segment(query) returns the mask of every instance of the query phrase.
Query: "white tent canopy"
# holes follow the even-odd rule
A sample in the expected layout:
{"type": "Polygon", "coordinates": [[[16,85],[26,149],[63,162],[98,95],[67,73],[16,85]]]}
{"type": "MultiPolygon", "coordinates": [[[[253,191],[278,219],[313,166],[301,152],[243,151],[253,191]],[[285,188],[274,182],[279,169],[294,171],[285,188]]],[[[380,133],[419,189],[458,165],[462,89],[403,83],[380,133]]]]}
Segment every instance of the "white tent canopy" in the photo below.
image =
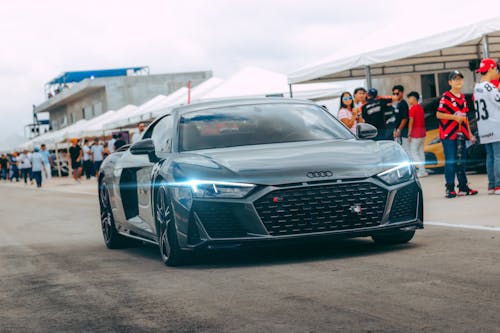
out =
{"type": "MultiPolygon", "coordinates": [[[[395,74],[414,73],[437,70],[449,70],[459,68],[469,68],[469,61],[479,59],[487,55],[494,58],[500,56],[500,17],[498,17],[439,33],[435,34],[433,25],[419,25],[420,29],[426,30],[427,36],[398,44],[392,43],[380,44],[380,36],[385,36],[381,32],[375,43],[368,43],[360,42],[355,45],[311,65],[307,65],[288,75],[288,82],[292,84],[311,82],[342,80],[395,74]],[[487,44],[488,52],[484,49],[487,44]]],[[[416,34],[412,34],[415,39],[416,34]]]]}
{"type": "MultiPolygon", "coordinates": [[[[210,92],[204,95],[202,99],[211,99],[233,97],[262,97],[275,95],[280,95],[284,97],[290,97],[289,87],[286,75],[266,70],[258,67],[249,66],[242,69],[227,79],[221,84],[210,92]]],[[[316,100],[333,98],[339,95],[343,89],[339,85],[323,84],[296,86],[293,90],[293,97],[316,100]]]]}
{"type": "Polygon", "coordinates": [[[140,115],[149,110],[162,103],[167,97],[167,96],[160,94],[149,100],[139,106],[134,110],[128,114],[126,118],[122,118],[114,120],[114,121],[107,124],[108,127],[118,128],[122,127],[126,127],[132,123],[132,119],[136,119],[138,115],[140,120],[140,115]]]}

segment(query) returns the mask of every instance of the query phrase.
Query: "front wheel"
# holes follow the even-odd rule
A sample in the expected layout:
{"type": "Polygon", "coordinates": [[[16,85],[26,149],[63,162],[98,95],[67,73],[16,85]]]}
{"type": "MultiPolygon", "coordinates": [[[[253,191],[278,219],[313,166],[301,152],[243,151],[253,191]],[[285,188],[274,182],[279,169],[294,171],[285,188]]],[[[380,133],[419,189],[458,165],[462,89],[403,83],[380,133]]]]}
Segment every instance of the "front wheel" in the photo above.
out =
{"type": "Polygon", "coordinates": [[[372,235],[372,239],[376,244],[385,245],[402,244],[411,241],[415,234],[415,230],[400,230],[396,231],[389,232],[372,235]]]}
{"type": "Polygon", "coordinates": [[[170,200],[165,189],[160,187],[156,201],[156,224],[158,227],[158,236],[160,253],[163,263],[168,266],[177,266],[182,264],[185,259],[185,253],[180,249],[175,228],[175,223],[170,200]]]}

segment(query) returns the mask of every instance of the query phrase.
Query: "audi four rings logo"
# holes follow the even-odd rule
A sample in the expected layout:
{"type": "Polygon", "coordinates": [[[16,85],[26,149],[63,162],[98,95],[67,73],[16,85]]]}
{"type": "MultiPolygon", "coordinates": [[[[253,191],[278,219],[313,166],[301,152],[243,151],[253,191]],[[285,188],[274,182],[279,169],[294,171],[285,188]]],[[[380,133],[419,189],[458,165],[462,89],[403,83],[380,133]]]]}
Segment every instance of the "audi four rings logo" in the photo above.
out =
{"type": "Polygon", "coordinates": [[[331,171],[327,170],[326,171],[322,171],[308,172],[306,175],[307,177],[312,178],[329,177],[333,176],[333,173],[331,171]]]}

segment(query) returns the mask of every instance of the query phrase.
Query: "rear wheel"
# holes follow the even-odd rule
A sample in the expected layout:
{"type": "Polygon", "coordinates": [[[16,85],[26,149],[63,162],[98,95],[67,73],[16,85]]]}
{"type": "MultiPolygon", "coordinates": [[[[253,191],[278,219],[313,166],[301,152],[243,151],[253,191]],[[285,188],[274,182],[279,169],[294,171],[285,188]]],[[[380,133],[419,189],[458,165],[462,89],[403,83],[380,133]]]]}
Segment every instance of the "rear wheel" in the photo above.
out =
{"type": "Polygon", "coordinates": [[[110,249],[115,249],[124,247],[129,245],[129,240],[125,237],[120,235],[117,231],[115,225],[112,211],[110,203],[109,192],[106,184],[101,184],[99,188],[100,215],[101,221],[101,227],[104,240],[106,246],[110,249]]]}
{"type": "Polygon", "coordinates": [[[158,227],[158,236],[160,253],[163,263],[168,266],[177,266],[182,264],[185,260],[186,254],[180,249],[175,228],[175,223],[170,200],[165,189],[160,187],[155,204],[156,208],[156,224],[158,227]]]}
{"type": "Polygon", "coordinates": [[[376,234],[372,236],[373,241],[377,244],[383,245],[402,244],[411,241],[415,234],[415,230],[400,230],[384,233],[376,234]]]}

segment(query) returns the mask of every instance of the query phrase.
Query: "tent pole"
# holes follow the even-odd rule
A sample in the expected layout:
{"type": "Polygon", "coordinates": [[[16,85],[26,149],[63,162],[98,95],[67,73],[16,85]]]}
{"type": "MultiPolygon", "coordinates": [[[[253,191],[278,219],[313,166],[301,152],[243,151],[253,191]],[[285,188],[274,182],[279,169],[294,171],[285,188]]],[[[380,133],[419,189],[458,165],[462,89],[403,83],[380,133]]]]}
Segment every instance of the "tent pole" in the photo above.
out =
{"type": "Polygon", "coordinates": [[[289,84],[289,90],[290,98],[293,98],[293,95],[292,84],[289,84]]]}
{"type": "Polygon", "coordinates": [[[365,66],[365,78],[368,90],[369,89],[373,88],[372,87],[371,71],[370,66],[365,66]]]}
{"type": "Polygon", "coordinates": [[[483,54],[484,58],[489,58],[489,44],[488,37],[489,36],[485,35],[483,37],[483,54]]]}
{"type": "Polygon", "coordinates": [[[55,144],[55,151],[57,164],[58,176],[60,179],[62,175],[61,170],[61,166],[60,162],[61,162],[59,157],[58,146],[57,141],[55,144]]]}

